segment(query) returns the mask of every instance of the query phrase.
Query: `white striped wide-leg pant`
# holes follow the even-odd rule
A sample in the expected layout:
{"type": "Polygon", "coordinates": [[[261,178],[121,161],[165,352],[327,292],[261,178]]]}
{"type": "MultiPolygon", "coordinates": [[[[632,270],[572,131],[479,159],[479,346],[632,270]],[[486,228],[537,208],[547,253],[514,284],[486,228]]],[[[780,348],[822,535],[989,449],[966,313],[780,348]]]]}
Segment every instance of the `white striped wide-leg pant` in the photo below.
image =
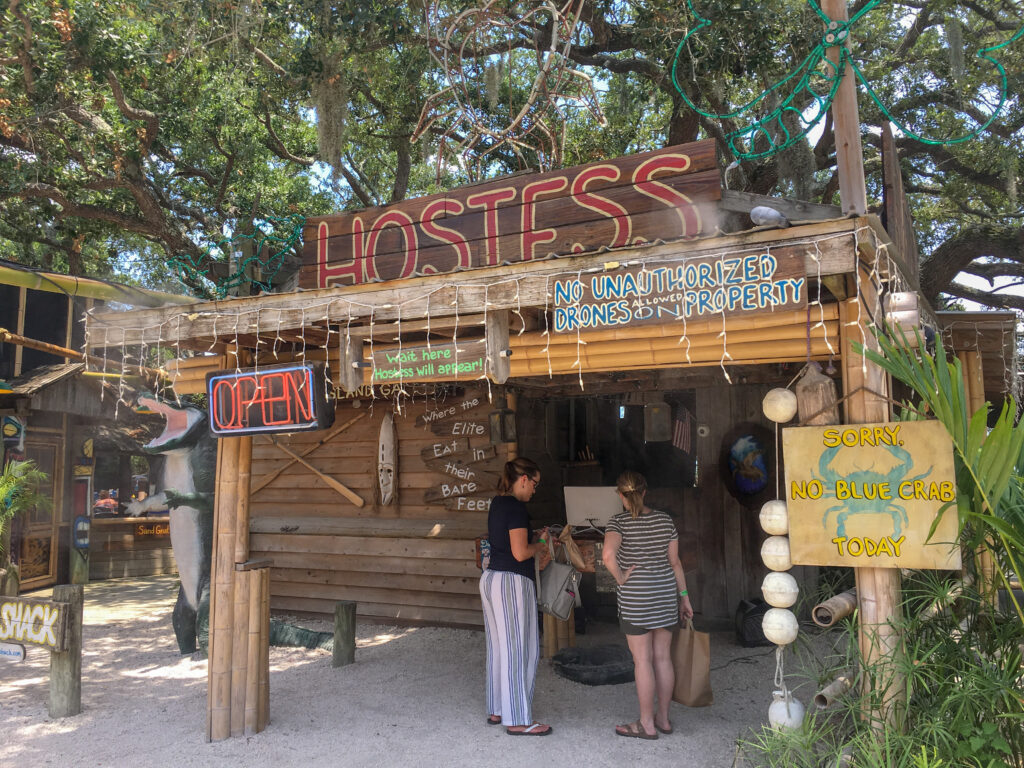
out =
{"type": "Polygon", "coordinates": [[[532,725],[532,702],[540,650],[537,620],[536,590],[532,579],[512,572],[485,570],[479,580],[485,625],[487,658],[486,663],[486,693],[488,714],[500,714],[504,726],[532,725]]]}

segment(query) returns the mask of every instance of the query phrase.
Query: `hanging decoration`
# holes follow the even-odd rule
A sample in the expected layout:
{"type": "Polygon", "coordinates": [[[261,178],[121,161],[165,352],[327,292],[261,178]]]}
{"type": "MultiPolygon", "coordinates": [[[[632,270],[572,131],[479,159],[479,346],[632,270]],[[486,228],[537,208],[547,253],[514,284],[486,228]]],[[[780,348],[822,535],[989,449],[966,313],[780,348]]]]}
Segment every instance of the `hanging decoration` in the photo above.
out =
{"type": "MultiPolygon", "coordinates": [[[[930,138],[914,131],[889,111],[871,85],[846,46],[851,27],[879,4],[880,0],[870,0],[847,21],[831,20],[814,0],[807,0],[807,5],[824,22],[825,30],[821,40],[801,63],[787,75],[738,108],[722,113],[704,111],[697,107],[680,83],[681,56],[692,38],[713,25],[713,21],[703,17],[694,9],[693,0],[687,0],[687,6],[698,22],[678,43],[672,66],[672,83],[684,102],[698,114],[711,119],[732,120],[762,111],[777,103],[767,114],[748,125],[726,133],[724,137],[734,156],[742,160],[753,160],[773,156],[795,145],[807,136],[826,116],[848,66],[884,117],[908,136],[926,144],[949,145],[968,141],[985,132],[1003,110],[1008,99],[1008,78],[1005,68],[993,55],[1014,42],[1024,34],[1023,25],[1008,39],[999,44],[978,49],[976,56],[991,65],[998,74],[998,86],[980,89],[979,97],[985,99],[998,93],[998,104],[976,129],[956,137],[930,138]],[[838,48],[838,64],[829,59],[828,53],[838,48]],[[785,88],[792,88],[788,95],[783,95],[785,88]]],[[[979,113],[983,115],[988,103],[982,103],[979,113]]]]}
{"type": "Polygon", "coordinates": [[[447,85],[427,99],[411,140],[416,142],[429,132],[441,136],[437,159],[437,174],[439,181],[450,154],[472,180],[479,177],[484,158],[503,148],[512,150],[523,168],[535,167],[545,170],[560,166],[564,144],[566,111],[571,108],[587,109],[602,126],[606,123],[590,76],[569,66],[568,54],[576,36],[584,1],[578,0],[527,2],[488,0],[453,17],[444,17],[441,3],[434,0],[426,8],[428,44],[447,85]]]}
{"type": "Polygon", "coordinates": [[[216,298],[224,298],[234,289],[246,284],[254,285],[263,292],[270,292],[287,256],[301,240],[305,218],[299,214],[285,217],[266,216],[254,222],[254,231],[250,234],[236,233],[207,247],[198,258],[185,254],[173,256],[166,262],[184,284],[191,285],[200,282],[212,282],[216,298]],[[226,275],[218,276],[217,264],[222,266],[226,260],[228,265],[226,275]]]}

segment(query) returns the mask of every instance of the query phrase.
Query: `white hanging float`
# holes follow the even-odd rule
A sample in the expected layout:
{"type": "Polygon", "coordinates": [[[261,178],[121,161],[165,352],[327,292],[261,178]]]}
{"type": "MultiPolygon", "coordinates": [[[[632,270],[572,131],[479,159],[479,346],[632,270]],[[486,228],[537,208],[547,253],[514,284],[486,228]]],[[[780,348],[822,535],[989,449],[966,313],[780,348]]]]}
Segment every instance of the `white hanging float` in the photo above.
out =
{"type": "Polygon", "coordinates": [[[765,396],[762,403],[763,414],[770,420],[777,423],[785,423],[791,421],[797,413],[798,403],[795,393],[785,388],[773,388],[765,396]]]}
{"type": "Polygon", "coordinates": [[[789,609],[772,607],[766,612],[762,621],[762,628],[767,639],[771,642],[780,646],[788,645],[794,641],[798,635],[799,625],[795,615],[789,609]]]}
{"type": "Polygon", "coordinates": [[[794,730],[799,728],[803,721],[805,710],[801,702],[793,697],[789,690],[775,690],[773,697],[773,703],[769,706],[768,715],[769,722],[772,728],[794,730]]]}
{"type": "Polygon", "coordinates": [[[761,557],[767,567],[774,571],[788,571],[792,566],[789,541],[788,537],[775,535],[768,538],[761,545],[761,557]]]}
{"type": "Polygon", "coordinates": [[[762,529],[768,534],[782,536],[788,534],[788,509],[785,501],[779,500],[770,500],[763,505],[759,514],[759,519],[762,529]]]}
{"type": "Polygon", "coordinates": [[[799,587],[794,577],[788,573],[770,572],[764,578],[761,589],[764,600],[771,606],[777,608],[788,608],[796,603],[799,593],[799,587]]]}

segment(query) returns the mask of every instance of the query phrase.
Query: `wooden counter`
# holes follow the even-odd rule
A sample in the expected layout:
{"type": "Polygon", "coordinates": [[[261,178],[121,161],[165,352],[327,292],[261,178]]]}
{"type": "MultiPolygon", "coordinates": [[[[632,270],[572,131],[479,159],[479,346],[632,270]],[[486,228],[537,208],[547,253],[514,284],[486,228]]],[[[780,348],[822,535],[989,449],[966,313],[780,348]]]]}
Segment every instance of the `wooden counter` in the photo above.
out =
{"type": "Polygon", "coordinates": [[[91,519],[89,578],[93,580],[178,573],[173,555],[169,532],[169,517],[164,515],[148,517],[123,517],[95,518],[91,519]]]}

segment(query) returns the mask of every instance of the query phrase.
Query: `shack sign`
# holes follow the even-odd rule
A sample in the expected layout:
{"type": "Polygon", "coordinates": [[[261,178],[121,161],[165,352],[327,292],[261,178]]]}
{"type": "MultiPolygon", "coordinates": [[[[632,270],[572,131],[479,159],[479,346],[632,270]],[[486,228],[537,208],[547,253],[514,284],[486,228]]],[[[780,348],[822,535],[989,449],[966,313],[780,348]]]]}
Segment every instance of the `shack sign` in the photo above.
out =
{"type": "Polygon", "coordinates": [[[67,627],[70,607],[68,603],[14,597],[0,598],[0,641],[14,641],[18,643],[30,643],[42,646],[52,651],[63,651],[67,649],[67,627]]]}
{"type": "Polygon", "coordinates": [[[952,441],[942,425],[935,420],[783,429],[783,444],[791,558],[793,564],[864,567],[892,567],[922,569],[960,569],[952,441]],[[929,532],[933,523],[937,525],[930,539],[929,532]]]}
{"type": "Polygon", "coordinates": [[[586,276],[579,275],[558,280],[554,283],[554,331],[564,333],[587,329],[682,322],[714,315],[732,315],[801,308],[806,305],[806,283],[802,250],[796,246],[768,251],[754,250],[688,259],[683,262],[650,268],[640,267],[619,268],[586,276]]]}
{"type": "Polygon", "coordinates": [[[722,198],[713,139],[550,172],[505,178],[353,213],[306,219],[300,288],[321,288],[477,268],[547,257],[548,253],[570,254],[680,237],[694,238],[709,228],[702,206],[722,198]]]}
{"type": "Polygon", "coordinates": [[[256,369],[216,371],[207,374],[206,387],[208,402],[210,431],[215,437],[240,436],[262,433],[288,433],[323,429],[332,425],[335,411],[333,404],[328,404],[323,364],[310,365],[284,365],[256,369]]]}

